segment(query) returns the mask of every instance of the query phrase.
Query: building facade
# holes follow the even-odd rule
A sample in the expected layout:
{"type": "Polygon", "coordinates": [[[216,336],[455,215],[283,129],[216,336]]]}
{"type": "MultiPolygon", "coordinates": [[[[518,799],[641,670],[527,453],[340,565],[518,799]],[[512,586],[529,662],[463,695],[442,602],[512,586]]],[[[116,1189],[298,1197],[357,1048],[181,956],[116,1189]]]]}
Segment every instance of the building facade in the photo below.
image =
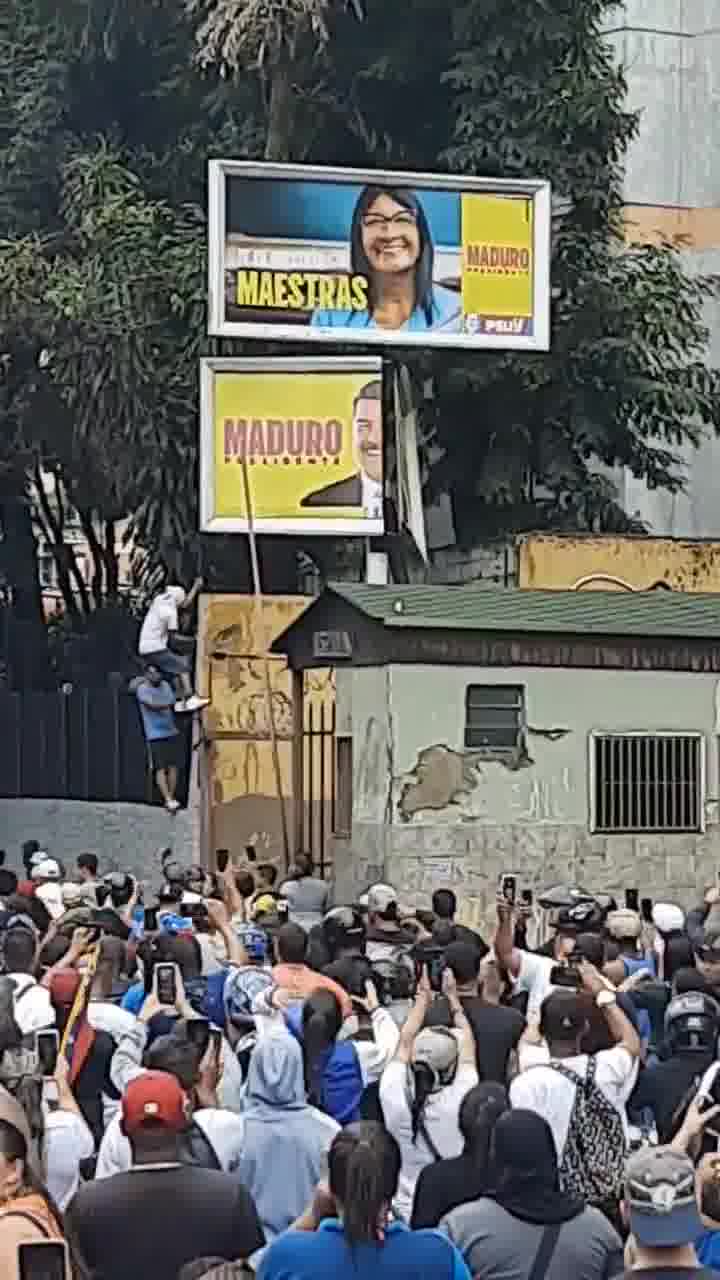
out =
{"type": "Polygon", "coordinates": [[[720,685],[720,605],[715,597],[666,594],[491,591],[486,588],[344,587],[326,592],[277,643],[298,672],[328,635],[349,655],[337,671],[338,735],[348,743],[337,759],[352,771],[350,832],[335,839],[336,899],[349,901],[376,879],[390,880],[409,906],[426,906],[434,888],[451,885],[462,902],[465,918],[481,923],[492,913],[499,874],[514,871],[520,886],[535,890],[568,879],[598,891],[637,887],[641,895],[695,903],[704,885],[714,883],[720,852],[718,789],[718,704],[720,685]]]}

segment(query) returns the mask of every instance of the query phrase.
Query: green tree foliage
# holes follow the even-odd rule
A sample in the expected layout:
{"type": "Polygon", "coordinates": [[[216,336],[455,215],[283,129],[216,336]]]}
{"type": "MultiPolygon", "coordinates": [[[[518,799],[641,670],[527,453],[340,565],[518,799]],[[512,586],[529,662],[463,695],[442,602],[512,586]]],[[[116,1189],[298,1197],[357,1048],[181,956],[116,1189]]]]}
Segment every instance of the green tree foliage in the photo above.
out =
{"type": "Polygon", "coordinates": [[[674,450],[685,441],[698,442],[704,429],[720,427],[720,379],[707,368],[703,308],[713,283],[687,277],[676,249],[669,245],[627,246],[622,217],[622,161],[640,122],[625,107],[626,82],[600,33],[614,6],[607,0],[516,0],[471,0],[454,8],[456,53],[450,75],[456,109],[454,141],[446,156],[453,170],[512,176],[546,176],[552,180],[558,211],[554,224],[552,270],[552,348],[549,355],[493,357],[445,362],[438,375],[441,410],[438,435],[446,450],[445,462],[432,479],[436,486],[450,486],[465,539],[508,528],[557,527],[569,529],[623,527],[626,519],[615,503],[613,487],[597,468],[623,465],[655,487],[677,489],[681,483],[674,450]]]}
{"type": "MultiPolygon", "coordinates": [[[[704,363],[703,307],[710,284],[688,278],[671,246],[627,247],[622,233],[622,161],[639,123],[625,108],[625,83],[600,34],[612,0],[407,0],[401,5],[375,0],[101,0],[8,0],[0,9],[0,398],[0,501],[6,582],[27,625],[42,623],[29,497],[44,468],[54,475],[59,501],[41,506],[38,519],[56,557],[68,609],[79,621],[118,589],[113,551],[116,523],[127,518],[148,573],[160,559],[185,574],[197,568],[197,365],[200,354],[248,352],[240,343],[208,343],[205,335],[204,218],[206,160],[220,156],[551,178],[557,198],[553,242],[553,346],[549,355],[414,356],[416,372],[433,379],[437,398],[424,432],[438,446],[427,489],[450,491],[463,539],[528,527],[622,527],[625,517],[615,504],[610,469],[622,464],[654,486],[677,487],[676,450],[718,424],[718,381],[704,363]],[[68,506],[78,509],[95,564],[92,582],[84,589],[63,530],[68,506]]],[[[272,588],[292,587],[296,542],[266,540],[265,577],[272,588]]],[[[227,582],[244,583],[245,549],[235,540],[205,539],[206,559],[233,567],[227,582]]]]}

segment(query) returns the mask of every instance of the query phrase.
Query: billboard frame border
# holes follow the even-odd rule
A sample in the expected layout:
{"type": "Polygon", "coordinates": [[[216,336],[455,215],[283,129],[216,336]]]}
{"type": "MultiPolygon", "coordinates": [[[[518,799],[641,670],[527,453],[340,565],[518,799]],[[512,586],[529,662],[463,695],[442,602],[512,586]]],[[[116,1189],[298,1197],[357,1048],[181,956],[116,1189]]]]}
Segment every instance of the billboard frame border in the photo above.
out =
{"type": "MultiPolygon", "coordinates": [[[[215,487],[214,466],[208,466],[206,460],[215,456],[214,375],[218,373],[261,373],[273,370],[290,373],[374,373],[382,378],[387,360],[380,356],[326,356],[322,357],[201,357],[200,362],[200,445],[199,468],[200,492],[198,529],[200,533],[249,535],[250,521],[241,517],[220,517],[215,515],[215,487]]],[[[374,537],[383,535],[385,529],[378,529],[375,522],[354,519],[317,521],[298,519],[296,525],[289,525],[288,520],[260,519],[255,516],[253,521],[258,538],[264,534],[278,534],[296,537],[374,537]]]]}
{"type": "Polygon", "coordinates": [[[369,170],[340,167],[235,160],[211,159],[208,163],[208,335],[260,341],[309,342],[327,348],[333,345],[374,345],[381,349],[417,349],[546,352],[550,350],[551,183],[547,180],[533,179],[485,178],[473,175],[447,175],[385,169],[369,170]],[[226,236],[225,201],[227,176],[307,180],[325,178],[339,182],[367,184],[378,181],[433,190],[524,194],[532,197],[534,213],[533,242],[534,263],[533,282],[533,315],[536,331],[533,335],[482,335],[482,342],[472,335],[435,333],[429,342],[427,332],[388,331],[387,339],[368,339],[367,330],[338,329],[333,337],[304,325],[276,325],[225,320],[224,256],[226,236]]]}

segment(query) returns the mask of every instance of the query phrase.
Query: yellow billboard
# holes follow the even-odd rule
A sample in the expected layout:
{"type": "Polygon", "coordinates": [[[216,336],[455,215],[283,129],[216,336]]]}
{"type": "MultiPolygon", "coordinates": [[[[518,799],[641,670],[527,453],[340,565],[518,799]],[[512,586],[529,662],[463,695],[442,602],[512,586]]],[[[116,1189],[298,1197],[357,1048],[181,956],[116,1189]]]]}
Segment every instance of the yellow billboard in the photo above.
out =
{"type": "Polygon", "coordinates": [[[209,532],[247,532],[250,513],[256,532],[369,536],[383,533],[383,420],[382,365],[380,358],[326,359],[267,359],[263,360],[205,359],[201,366],[201,530],[209,532]],[[246,486],[249,491],[251,513],[246,500],[246,486]]]}
{"type": "Polygon", "coordinates": [[[514,199],[487,195],[463,194],[461,198],[461,218],[463,259],[462,282],[462,305],[468,331],[482,331],[486,333],[520,335],[530,332],[533,312],[533,203],[531,199],[514,199]]]}

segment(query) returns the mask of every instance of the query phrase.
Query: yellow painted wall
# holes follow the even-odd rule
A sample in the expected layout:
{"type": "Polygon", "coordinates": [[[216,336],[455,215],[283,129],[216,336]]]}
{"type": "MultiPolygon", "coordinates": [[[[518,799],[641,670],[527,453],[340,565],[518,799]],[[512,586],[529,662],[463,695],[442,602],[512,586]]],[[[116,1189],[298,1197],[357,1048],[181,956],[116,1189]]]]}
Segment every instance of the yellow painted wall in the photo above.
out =
{"type": "Polygon", "coordinates": [[[518,585],[522,588],[561,590],[575,589],[592,590],[647,590],[661,582],[676,590],[691,592],[720,592],[720,542],[699,542],[640,537],[589,536],[581,537],[532,535],[518,540],[517,551],[518,585]]]}
{"type": "MultiPolygon", "coordinates": [[[[263,659],[274,639],[296,619],[311,600],[306,596],[268,597],[263,600],[261,635],[257,636],[255,607],[252,596],[219,595],[202,597],[198,633],[198,686],[212,701],[204,716],[206,734],[213,740],[207,748],[205,775],[209,851],[223,846],[241,855],[246,843],[255,844],[259,860],[282,863],[282,824],[272,759],[263,659]],[[215,733],[232,734],[232,738],[213,739],[215,733]]],[[[269,655],[275,725],[290,838],[293,832],[292,759],[291,737],[293,730],[291,676],[284,656],[269,655]]],[[[328,722],[335,699],[334,673],[331,669],[305,672],[305,720],[311,704],[318,724],[321,706],[328,722]]],[[[315,805],[322,803],[318,776],[313,787],[315,805]]]]}

